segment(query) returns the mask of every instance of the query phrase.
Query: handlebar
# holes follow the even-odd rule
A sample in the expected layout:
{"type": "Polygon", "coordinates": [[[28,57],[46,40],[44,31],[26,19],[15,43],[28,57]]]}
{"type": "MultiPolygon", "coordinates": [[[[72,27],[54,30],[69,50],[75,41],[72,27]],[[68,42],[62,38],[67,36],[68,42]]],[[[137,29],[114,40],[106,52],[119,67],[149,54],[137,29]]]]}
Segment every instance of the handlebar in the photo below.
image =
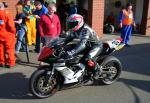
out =
{"type": "Polygon", "coordinates": [[[61,45],[55,45],[54,49],[55,47],[54,56],[60,58],[65,54],[66,54],[66,52],[63,46],[61,45]]]}

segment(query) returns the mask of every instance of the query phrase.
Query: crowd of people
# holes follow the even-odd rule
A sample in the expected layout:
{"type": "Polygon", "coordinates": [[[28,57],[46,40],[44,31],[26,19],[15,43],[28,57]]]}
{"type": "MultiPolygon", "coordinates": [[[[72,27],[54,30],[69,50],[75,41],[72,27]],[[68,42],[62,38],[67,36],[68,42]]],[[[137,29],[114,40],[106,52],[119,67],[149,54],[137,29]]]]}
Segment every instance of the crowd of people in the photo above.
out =
{"type": "MultiPolygon", "coordinates": [[[[26,51],[30,51],[28,46],[34,45],[35,47],[34,52],[38,53],[40,52],[41,44],[43,45],[43,46],[47,44],[53,39],[57,38],[60,34],[64,32],[69,28],[73,26],[74,30],[72,31],[79,31],[75,29],[77,29],[82,30],[79,28],[81,25],[81,18],[84,19],[84,16],[77,15],[73,15],[78,13],[78,8],[73,1],[70,4],[66,3],[66,0],[63,0],[62,4],[57,8],[56,7],[56,3],[52,2],[51,2],[44,4],[37,0],[33,3],[32,0],[20,0],[16,5],[16,14],[17,12],[15,19],[14,19],[10,16],[8,11],[5,9],[7,5],[2,2],[0,2],[0,67],[10,67],[8,68],[15,66],[16,59],[15,56],[16,55],[20,52],[20,50],[26,51]],[[69,22],[74,24],[67,26],[66,25],[67,20],[70,16],[73,18],[68,21],[69,22]]],[[[122,29],[122,33],[121,37],[123,38],[123,43],[127,46],[129,46],[128,42],[131,34],[132,28],[131,24],[132,25],[133,23],[135,27],[135,23],[133,18],[132,5],[127,5],[127,9],[123,9],[120,15],[120,26],[122,29]]],[[[77,46],[79,50],[80,50],[83,45],[85,41],[84,42],[84,38],[82,42],[81,40],[80,46],[77,46]]],[[[68,52],[68,55],[72,54],[73,56],[76,50],[68,52]]],[[[85,33],[85,37],[87,35],[88,37],[90,36],[85,33]]],[[[84,32],[88,33],[88,32],[83,30],[83,34],[84,32]]],[[[86,25],[82,24],[82,29],[84,25],[85,26],[86,25]]],[[[82,34],[81,32],[79,35],[82,34]]]]}
{"type": "Polygon", "coordinates": [[[62,32],[66,30],[66,24],[65,26],[66,19],[69,15],[78,13],[77,12],[77,7],[73,1],[69,4],[66,3],[66,0],[62,1],[65,2],[57,8],[55,3],[53,2],[48,2],[44,3],[39,0],[21,0],[15,5],[16,9],[16,14],[15,18],[12,18],[9,13],[6,9],[6,4],[3,3],[5,2],[0,2],[0,12],[2,12],[0,16],[0,43],[0,67],[10,67],[8,68],[15,66],[15,62],[16,60],[15,55],[16,55],[22,51],[33,51],[39,54],[41,46],[41,43],[43,47],[45,45],[53,39],[59,36],[62,32]],[[30,50],[30,46],[35,46],[35,50],[30,50]],[[3,37],[4,35],[2,32],[6,33],[5,37],[3,37]],[[58,12],[56,14],[56,9],[57,9],[58,12]],[[62,13],[63,10],[66,13],[62,13]],[[2,23],[6,24],[8,25],[2,25],[4,24],[2,23]],[[6,37],[6,35],[10,35],[6,37]],[[7,18],[4,17],[7,16],[7,18]],[[4,20],[7,19],[9,20],[4,20]]]}
{"type": "MultiPolygon", "coordinates": [[[[62,4],[64,4],[65,5],[60,5],[57,9],[56,7],[56,4],[53,2],[48,3],[48,2],[45,3],[38,0],[35,1],[34,4],[30,1],[32,0],[25,0],[23,1],[18,3],[16,6],[17,11],[19,11],[18,10],[20,6],[21,13],[19,13],[17,12],[16,19],[23,22],[20,22],[22,26],[21,26],[22,28],[17,29],[17,33],[19,40],[20,41],[17,41],[16,49],[16,53],[19,53],[20,48],[22,47],[19,45],[25,41],[23,37],[25,37],[25,32],[27,35],[26,34],[27,40],[27,42],[29,46],[31,45],[35,45],[35,52],[38,53],[40,52],[41,44],[42,42],[44,46],[47,41],[48,37],[52,39],[58,36],[64,31],[66,30],[66,21],[65,21],[68,16],[72,14],[76,14],[77,12],[77,7],[73,1],[69,4],[66,3],[66,0],[64,0],[62,4]],[[62,13],[63,10],[66,13],[62,13]],[[50,25],[51,26],[46,26],[46,25],[50,25]],[[56,8],[57,10],[57,14],[56,12],[56,8]],[[43,16],[44,15],[46,16],[43,16]],[[23,42],[20,42],[21,41],[23,42]]],[[[22,49],[25,50],[25,48],[22,49]]]]}

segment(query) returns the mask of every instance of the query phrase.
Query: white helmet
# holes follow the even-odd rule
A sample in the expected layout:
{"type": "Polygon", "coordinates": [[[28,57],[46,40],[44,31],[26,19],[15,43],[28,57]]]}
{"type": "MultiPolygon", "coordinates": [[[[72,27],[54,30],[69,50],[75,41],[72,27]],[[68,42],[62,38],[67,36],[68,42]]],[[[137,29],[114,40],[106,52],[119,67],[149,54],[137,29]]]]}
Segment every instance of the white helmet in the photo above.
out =
{"type": "Polygon", "coordinates": [[[67,19],[67,22],[68,28],[74,31],[76,31],[80,29],[84,24],[84,21],[82,16],[78,14],[74,14],[70,15],[67,19]]]}

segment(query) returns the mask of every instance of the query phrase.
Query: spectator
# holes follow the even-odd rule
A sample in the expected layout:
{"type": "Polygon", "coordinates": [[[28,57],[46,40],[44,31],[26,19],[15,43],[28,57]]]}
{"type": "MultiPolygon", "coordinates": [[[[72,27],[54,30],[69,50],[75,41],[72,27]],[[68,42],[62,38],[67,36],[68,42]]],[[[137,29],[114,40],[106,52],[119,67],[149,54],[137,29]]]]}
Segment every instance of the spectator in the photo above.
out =
{"type": "Polygon", "coordinates": [[[9,12],[7,10],[8,6],[7,2],[2,2],[4,6],[6,14],[7,13],[9,12]]]}
{"type": "MultiPolygon", "coordinates": [[[[53,2],[52,4],[48,4],[48,13],[44,15],[42,15],[40,20],[39,27],[40,36],[42,37],[44,41],[44,45],[49,44],[47,43],[51,42],[52,39],[56,38],[60,35],[61,29],[60,21],[57,15],[53,13],[56,12],[56,6],[53,2]]],[[[42,62],[40,62],[40,65],[42,65],[42,62]]]]}
{"type": "Polygon", "coordinates": [[[48,13],[44,15],[42,15],[40,20],[39,27],[40,36],[43,37],[44,37],[45,44],[49,43],[51,40],[59,36],[61,31],[61,28],[60,21],[57,15],[53,13],[56,12],[56,8],[55,4],[48,4],[48,13]]]}
{"type": "Polygon", "coordinates": [[[76,14],[77,14],[77,5],[75,5],[74,1],[71,1],[70,6],[70,11],[69,15],[76,14]]]}
{"type": "Polygon", "coordinates": [[[130,45],[128,43],[130,39],[130,37],[132,33],[132,25],[136,26],[135,23],[133,14],[134,14],[132,10],[132,5],[133,4],[129,3],[127,4],[125,9],[121,9],[123,10],[121,11],[119,19],[121,31],[121,36],[123,40],[123,44],[124,42],[125,46],[130,47],[130,45]]]}
{"type": "Polygon", "coordinates": [[[5,67],[3,66],[9,67],[7,68],[14,67],[15,65],[15,42],[16,42],[15,38],[15,34],[16,32],[14,23],[12,18],[9,14],[9,13],[5,11],[4,5],[1,1],[0,3],[0,67],[5,67]],[[6,55],[7,53],[7,57],[6,55]]]}
{"type": "Polygon", "coordinates": [[[44,5],[45,1],[46,0],[35,0],[35,2],[38,1],[43,5],[44,5]]]}
{"type": "Polygon", "coordinates": [[[16,5],[16,12],[17,12],[16,16],[15,21],[14,21],[16,25],[17,35],[16,50],[16,54],[18,54],[21,48],[21,45],[23,45],[22,46],[24,51],[26,50],[25,47],[26,46],[21,44],[23,43],[24,44],[25,44],[25,32],[26,34],[25,20],[26,16],[24,12],[23,11],[23,5],[19,3],[16,5]]]}
{"type": "Polygon", "coordinates": [[[36,18],[34,17],[32,13],[34,9],[34,6],[31,4],[30,0],[25,0],[24,13],[25,11],[26,17],[25,23],[27,27],[27,37],[28,45],[31,45],[36,43],[36,18]]]}
{"type": "Polygon", "coordinates": [[[66,19],[68,16],[70,11],[70,7],[68,3],[67,4],[66,0],[63,0],[60,4],[57,9],[57,12],[59,16],[61,24],[62,30],[63,31],[65,32],[66,30],[66,19]]]}
{"type": "Polygon", "coordinates": [[[9,7],[8,6],[7,2],[3,2],[5,8],[9,7]]]}
{"type": "Polygon", "coordinates": [[[41,38],[39,32],[39,27],[38,29],[40,18],[43,14],[47,14],[48,13],[48,9],[43,5],[42,6],[41,2],[37,1],[35,1],[35,5],[36,9],[33,14],[34,14],[34,15],[36,19],[36,31],[37,29],[36,36],[36,41],[35,52],[39,53],[40,52],[40,48],[41,38]]]}
{"type": "Polygon", "coordinates": [[[56,0],[43,0],[44,2],[44,4],[47,8],[48,6],[48,4],[51,3],[55,3],[56,5],[56,0]]]}
{"type": "Polygon", "coordinates": [[[79,4],[78,9],[78,14],[82,15],[86,24],[88,21],[88,6],[89,0],[78,0],[78,6],[79,4]]]}

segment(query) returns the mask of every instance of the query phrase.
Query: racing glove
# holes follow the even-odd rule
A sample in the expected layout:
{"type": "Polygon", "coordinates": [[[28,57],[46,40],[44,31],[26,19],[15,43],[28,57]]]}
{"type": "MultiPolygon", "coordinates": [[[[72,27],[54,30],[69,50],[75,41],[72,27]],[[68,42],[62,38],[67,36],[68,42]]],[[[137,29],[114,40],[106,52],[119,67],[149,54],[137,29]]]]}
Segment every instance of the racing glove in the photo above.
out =
{"type": "Polygon", "coordinates": [[[72,58],[74,54],[74,51],[72,50],[70,51],[66,51],[65,58],[65,59],[72,58]]]}

